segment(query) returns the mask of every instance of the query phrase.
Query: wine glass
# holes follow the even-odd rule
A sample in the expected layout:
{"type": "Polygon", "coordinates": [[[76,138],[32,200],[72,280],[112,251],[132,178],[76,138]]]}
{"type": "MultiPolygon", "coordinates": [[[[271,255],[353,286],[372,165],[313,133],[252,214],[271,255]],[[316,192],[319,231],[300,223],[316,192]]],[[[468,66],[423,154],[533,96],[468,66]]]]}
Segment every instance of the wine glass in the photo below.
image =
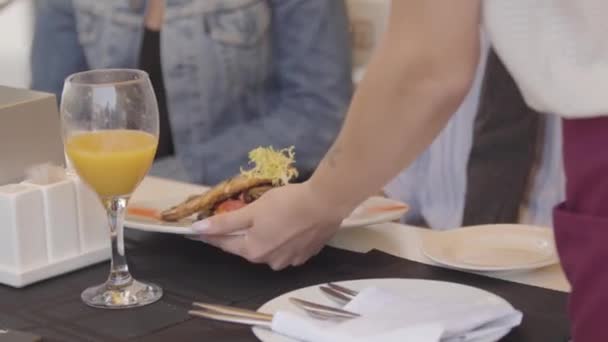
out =
{"type": "Polygon", "coordinates": [[[82,180],[96,192],[107,212],[111,239],[111,271],[106,283],[86,289],[81,296],[84,302],[93,307],[117,309],[143,306],[154,302],[162,297],[162,289],[154,284],[137,281],[130,275],[124,249],[123,228],[125,211],[130,196],[149,170],[154,158],[158,142],[159,127],[159,118],[156,98],[148,75],[144,71],[127,69],[100,69],[73,74],[66,79],[62,96],[61,109],[62,134],[65,148],[70,164],[82,180]]]}

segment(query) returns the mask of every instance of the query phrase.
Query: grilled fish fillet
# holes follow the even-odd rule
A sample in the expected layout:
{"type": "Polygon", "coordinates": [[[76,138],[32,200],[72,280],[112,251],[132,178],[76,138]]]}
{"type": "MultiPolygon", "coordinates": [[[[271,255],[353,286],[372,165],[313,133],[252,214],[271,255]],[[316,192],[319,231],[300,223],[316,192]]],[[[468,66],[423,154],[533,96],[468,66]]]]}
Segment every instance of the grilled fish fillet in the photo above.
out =
{"type": "Polygon", "coordinates": [[[197,212],[210,212],[217,203],[227,200],[250,188],[265,185],[272,185],[271,181],[267,179],[261,179],[251,178],[240,175],[222,182],[199,196],[191,196],[185,201],[161,213],[162,220],[169,221],[176,221],[188,217],[197,212]]]}

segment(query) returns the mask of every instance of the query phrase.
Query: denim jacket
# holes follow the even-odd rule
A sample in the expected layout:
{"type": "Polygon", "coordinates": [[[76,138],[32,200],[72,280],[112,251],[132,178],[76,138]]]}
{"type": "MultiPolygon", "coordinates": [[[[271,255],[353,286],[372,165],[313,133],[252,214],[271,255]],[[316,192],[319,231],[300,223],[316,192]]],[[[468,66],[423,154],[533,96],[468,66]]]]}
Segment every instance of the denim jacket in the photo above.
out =
{"type": "MultiPolygon", "coordinates": [[[[306,173],[313,170],[337,134],[352,92],[350,50],[346,10],[343,1],[333,0],[167,0],[161,39],[161,57],[164,82],[176,154],[193,182],[213,184],[238,172],[241,166],[246,166],[248,151],[258,146],[296,147],[297,167],[306,173]]],[[[32,88],[60,94],[64,78],[71,73],[93,68],[136,68],[143,34],[146,0],[38,0],[32,54],[32,88]]]]}

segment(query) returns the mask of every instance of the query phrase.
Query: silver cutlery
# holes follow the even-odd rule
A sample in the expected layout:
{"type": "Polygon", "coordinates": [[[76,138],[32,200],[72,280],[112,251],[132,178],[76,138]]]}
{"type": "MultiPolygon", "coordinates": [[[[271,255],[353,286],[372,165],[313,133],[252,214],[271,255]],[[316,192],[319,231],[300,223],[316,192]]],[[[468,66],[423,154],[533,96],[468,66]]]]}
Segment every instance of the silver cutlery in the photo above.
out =
{"type": "MultiPolygon", "coordinates": [[[[198,302],[194,302],[193,306],[197,308],[196,310],[190,310],[188,313],[193,316],[226,322],[265,327],[270,328],[272,324],[273,315],[246,309],[222,305],[198,302]]],[[[290,301],[315,319],[324,320],[341,320],[359,317],[360,315],[352,312],[296,298],[289,298],[290,301]]]]}
{"type": "MultiPolygon", "coordinates": [[[[251,310],[222,305],[198,302],[194,302],[193,306],[197,308],[196,310],[190,310],[188,313],[193,316],[226,322],[271,328],[273,315],[251,310]]],[[[311,317],[322,320],[327,320],[331,319],[338,320],[350,319],[360,317],[359,314],[341,309],[312,302],[297,298],[289,298],[290,302],[306,312],[311,317]]],[[[337,284],[329,283],[325,286],[321,286],[320,289],[331,298],[337,301],[342,305],[346,304],[356,296],[358,292],[337,284]]]]}
{"type": "Polygon", "coordinates": [[[297,298],[293,297],[289,298],[290,302],[309,313],[315,314],[323,316],[329,316],[329,318],[337,318],[348,319],[353,318],[360,317],[360,314],[333,307],[320,304],[312,302],[297,298]]]}
{"type": "MultiPolygon", "coordinates": [[[[262,327],[268,329],[272,329],[272,325],[273,315],[246,309],[222,305],[194,302],[193,305],[199,309],[191,310],[187,313],[194,316],[220,321],[262,327]]],[[[335,307],[328,306],[297,298],[292,297],[288,300],[313,318],[321,320],[347,320],[362,316],[359,314],[335,307]]],[[[325,286],[319,286],[320,290],[334,300],[342,302],[350,302],[359,292],[340,285],[329,283],[325,286]]],[[[465,333],[450,334],[442,336],[442,341],[464,341],[473,338],[479,338],[493,333],[502,327],[480,327],[465,333]]]]}
{"type": "Polygon", "coordinates": [[[343,306],[350,302],[358,293],[358,292],[348,288],[332,283],[328,283],[327,286],[320,286],[320,290],[332,300],[336,302],[340,305],[343,306]]]}
{"type": "Polygon", "coordinates": [[[333,283],[328,283],[327,286],[337,291],[349,296],[354,297],[358,295],[358,291],[353,290],[343,286],[333,283]]]}
{"type": "Polygon", "coordinates": [[[334,290],[334,289],[327,286],[320,286],[319,289],[332,300],[341,306],[343,306],[350,302],[353,298],[341,292],[334,290]]]}

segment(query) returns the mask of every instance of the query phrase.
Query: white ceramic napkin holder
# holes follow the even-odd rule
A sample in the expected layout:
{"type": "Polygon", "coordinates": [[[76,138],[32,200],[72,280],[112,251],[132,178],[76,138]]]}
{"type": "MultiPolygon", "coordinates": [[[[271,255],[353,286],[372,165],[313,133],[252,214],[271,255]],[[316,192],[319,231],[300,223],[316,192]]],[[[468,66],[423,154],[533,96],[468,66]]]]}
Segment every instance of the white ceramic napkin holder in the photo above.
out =
{"type": "Polygon", "coordinates": [[[0,283],[15,287],[21,287],[109,259],[110,253],[109,233],[105,211],[94,193],[74,175],[67,175],[65,179],[45,184],[38,184],[27,181],[21,183],[0,186],[0,283]]]}

